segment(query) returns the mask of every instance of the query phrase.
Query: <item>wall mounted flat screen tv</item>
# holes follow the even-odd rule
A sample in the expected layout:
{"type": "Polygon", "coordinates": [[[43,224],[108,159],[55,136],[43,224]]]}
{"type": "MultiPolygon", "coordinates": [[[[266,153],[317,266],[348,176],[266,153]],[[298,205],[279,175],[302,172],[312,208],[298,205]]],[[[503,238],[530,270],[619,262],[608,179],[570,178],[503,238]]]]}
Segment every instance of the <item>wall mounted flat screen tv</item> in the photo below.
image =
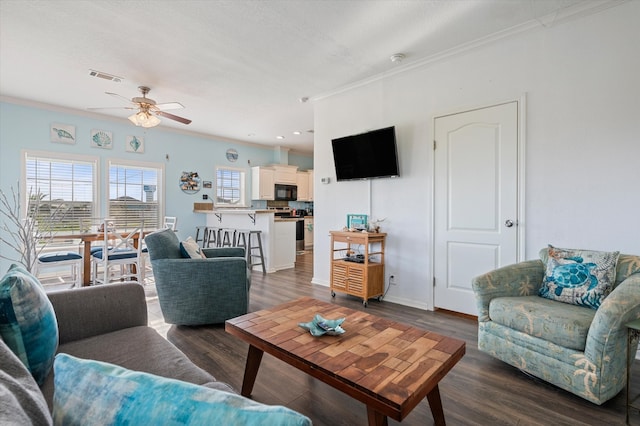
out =
{"type": "Polygon", "coordinates": [[[392,177],[399,177],[399,172],[395,131],[394,126],[359,134],[333,139],[332,144],[337,181],[392,177]]]}

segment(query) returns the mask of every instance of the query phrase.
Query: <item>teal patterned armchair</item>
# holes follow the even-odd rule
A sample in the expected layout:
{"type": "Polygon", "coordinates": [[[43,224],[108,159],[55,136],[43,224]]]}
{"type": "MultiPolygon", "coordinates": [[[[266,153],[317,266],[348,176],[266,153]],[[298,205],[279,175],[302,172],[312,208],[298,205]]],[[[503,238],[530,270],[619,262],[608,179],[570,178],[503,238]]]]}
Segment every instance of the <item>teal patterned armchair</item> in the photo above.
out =
{"type": "Polygon", "coordinates": [[[248,271],[243,248],[231,247],[201,249],[207,258],[184,258],[180,246],[180,242],[172,229],[165,229],[152,233],[145,237],[157,289],[159,302],[165,321],[170,324],[183,325],[197,325],[223,323],[224,321],[247,313],[249,304],[250,275],[248,271]]]}
{"type": "MultiPolygon", "coordinates": [[[[640,317],[640,256],[620,255],[616,266],[614,288],[597,309],[569,304],[541,297],[537,294],[543,283],[548,253],[546,248],[540,251],[541,260],[532,260],[500,268],[475,278],[472,283],[478,305],[478,348],[494,357],[594,403],[599,405],[617,395],[626,383],[626,357],[627,331],[625,324],[640,317]]],[[[637,350],[637,342],[633,350],[633,354],[637,350]]]]}

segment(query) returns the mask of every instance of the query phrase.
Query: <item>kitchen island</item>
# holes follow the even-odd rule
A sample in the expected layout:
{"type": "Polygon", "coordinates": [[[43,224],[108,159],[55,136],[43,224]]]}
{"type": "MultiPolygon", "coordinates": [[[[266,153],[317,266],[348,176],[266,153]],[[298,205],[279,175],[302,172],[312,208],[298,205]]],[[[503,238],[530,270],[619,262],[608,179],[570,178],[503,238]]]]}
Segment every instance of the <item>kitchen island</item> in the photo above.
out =
{"type": "MultiPolygon", "coordinates": [[[[274,210],[266,209],[262,210],[248,209],[218,209],[214,210],[194,210],[195,213],[206,214],[206,226],[225,229],[260,230],[262,242],[266,273],[270,273],[285,269],[293,268],[295,264],[296,250],[296,218],[283,218],[275,217],[274,210]]],[[[261,266],[254,266],[254,270],[261,270],[261,266]]],[[[259,254],[258,250],[254,249],[253,254],[259,254]]],[[[257,246],[256,242],[252,241],[252,246],[257,246]]]]}

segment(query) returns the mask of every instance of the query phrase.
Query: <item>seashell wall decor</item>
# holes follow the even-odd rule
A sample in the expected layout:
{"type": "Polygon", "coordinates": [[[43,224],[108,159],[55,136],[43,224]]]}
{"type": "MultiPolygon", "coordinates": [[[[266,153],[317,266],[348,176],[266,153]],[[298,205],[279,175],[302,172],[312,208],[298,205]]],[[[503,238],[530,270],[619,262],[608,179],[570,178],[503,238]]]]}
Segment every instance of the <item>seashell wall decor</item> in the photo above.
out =
{"type": "Polygon", "coordinates": [[[97,130],[93,129],[95,130],[91,130],[91,146],[94,147],[106,149],[111,149],[113,145],[113,139],[112,132],[105,131],[101,130],[97,130]]]}
{"type": "Polygon", "coordinates": [[[144,138],[138,136],[130,135],[126,137],[126,141],[125,148],[127,152],[144,153],[144,138]]]}

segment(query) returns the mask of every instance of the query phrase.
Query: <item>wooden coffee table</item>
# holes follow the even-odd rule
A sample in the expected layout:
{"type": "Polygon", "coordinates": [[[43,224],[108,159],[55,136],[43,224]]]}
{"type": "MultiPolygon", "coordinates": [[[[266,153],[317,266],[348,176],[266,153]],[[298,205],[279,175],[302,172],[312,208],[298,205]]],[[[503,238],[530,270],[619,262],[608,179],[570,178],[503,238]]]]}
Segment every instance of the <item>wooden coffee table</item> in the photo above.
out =
{"type": "Polygon", "coordinates": [[[305,297],[268,309],[252,313],[226,321],[225,328],[227,332],[250,343],[241,393],[247,397],[251,394],[264,351],[366,404],[369,425],[387,425],[387,416],[398,421],[403,420],[419,402],[427,397],[436,425],[445,425],[445,420],[438,385],[440,381],[465,354],[465,342],[359,311],[305,297]],[[306,330],[297,325],[301,322],[309,322],[317,312],[326,319],[347,318],[342,326],[346,331],[343,335],[314,337],[306,330]]]}

